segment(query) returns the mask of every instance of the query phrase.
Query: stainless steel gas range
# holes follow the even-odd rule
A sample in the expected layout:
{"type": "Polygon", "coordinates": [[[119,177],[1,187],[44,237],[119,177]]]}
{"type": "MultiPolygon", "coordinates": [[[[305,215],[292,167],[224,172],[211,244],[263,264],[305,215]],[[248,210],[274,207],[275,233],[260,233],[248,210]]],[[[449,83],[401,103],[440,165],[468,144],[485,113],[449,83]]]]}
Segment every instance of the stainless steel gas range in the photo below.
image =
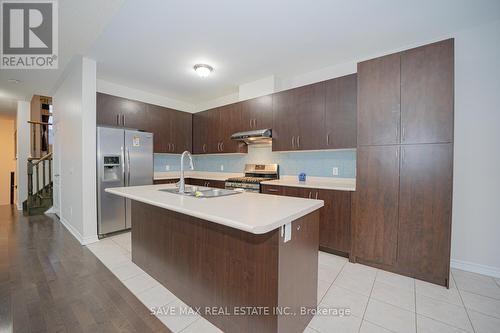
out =
{"type": "Polygon", "coordinates": [[[278,164],[245,164],[245,177],[238,177],[228,178],[225,182],[225,188],[228,189],[239,190],[251,192],[260,192],[261,186],[262,181],[270,180],[279,178],[279,168],[278,164]]]}

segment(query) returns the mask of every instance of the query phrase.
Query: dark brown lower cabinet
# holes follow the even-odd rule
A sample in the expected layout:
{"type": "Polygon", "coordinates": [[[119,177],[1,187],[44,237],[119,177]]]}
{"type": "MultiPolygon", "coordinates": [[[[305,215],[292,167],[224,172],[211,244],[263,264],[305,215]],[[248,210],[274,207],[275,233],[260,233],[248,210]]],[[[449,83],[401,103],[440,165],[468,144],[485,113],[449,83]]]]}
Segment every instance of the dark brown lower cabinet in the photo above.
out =
{"type": "Polygon", "coordinates": [[[354,258],[358,257],[367,262],[375,264],[392,265],[396,262],[397,250],[399,185],[399,146],[363,146],[357,148],[357,175],[356,190],[353,195],[352,215],[354,232],[353,237],[353,250],[354,258]]]}
{"type": "Polygon", "coordinates": [[[203,179],[191,178],[187,178],[186,180],[186,184],[197,186],[203,186],[210,187],[219,188],[223,189],[225,187],[225,183],[224,181],[214,180],[203,179]]]}
{"type": "Polygon", "coordinates": [[[153,180],[153,182],[154,185],[163,184],[169,184],[176,183],[180,180],[178,179],[157,179],[153,180]]]}
{"type": "Polygon", "coordinates": [[[334,252],[338,251],[346,254],[350,253],[351,239],[351,192],[347,191],[323,190],[318,190],[318,199],[323,200],[324,202],[324,207],[320,211],[320,249],[330,252],[334,252]]]}
{"type": "Polygon", "coordinates": [[[401,146],[401,155],[399,214],[398,249],[398,258],[397,263],[398,269],[412,276],[439,284],[446,284],[449,276],[452,197],[453,144],[425,144],[419,145],[401,146]]]}
{"type": "Polygon", "coordinates": [[[318,199],[324,201],[324,207],[320,209],[320,249],[324,251],[346,256],[350,253],[351,241],[351,192],[347,191],[328,190],[309,188],[285,186],[267,185],[263,184],[261,192],[265,194],[270,194],[304,198],[318,199]]]}
{"type": "Polygon", "coordinates": [[[358,147],[357,185],[352,204],[353,224],[353,260],[358,262],[448,287],[449,283],[452,194],[453,144],[423,144],[418,145],[358,147]]]}

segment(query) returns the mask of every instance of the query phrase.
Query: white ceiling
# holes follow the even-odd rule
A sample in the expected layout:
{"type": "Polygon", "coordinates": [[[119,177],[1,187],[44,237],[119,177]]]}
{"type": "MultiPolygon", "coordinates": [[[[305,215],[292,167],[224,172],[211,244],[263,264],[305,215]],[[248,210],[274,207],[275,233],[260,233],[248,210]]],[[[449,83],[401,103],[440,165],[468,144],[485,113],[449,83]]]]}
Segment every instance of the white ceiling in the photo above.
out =
{"type": "Polygon", "coordinates": [[[500,0],[366,0],[360,1],[332,0],[290,0],[274,1],[266,0],[238,1],[152,0],[146,1],[128,0],[87,53],[98,61],[98,78],[195,104],[236,92],[238,85],[271,75],[287,77],[315,70],[356,59],[360,56],[398,48],[415,43],[428,41],[468,27],[484,23],[500,17],[500,0]],[[204,80],[196,76],[192,69],[193,64],[203,61],[215,67],[214,75],[204,80]]]}
{"type": "Polygon", "coordinates": [[[0,69],[0,114],[14,113],[17,105],[14,101],[19,100],[30,99],[33,94],[50,95],[52,89],[63,72],[66,65],[76,54],[83,54],[97,37],[113,14],[125,0],[64,0],[58,1],[59,11],[59,70],[10,70],[0,69]],[[8,82],[10,78],[20,80],[19,85],[8,82]]]}
{"type": "Polygon", "coordinates": [[[355,60],[361,55],[368,55],[434,39],[465,28],[500,18],[500,0],[361,0],[356,1],[336,0],[255,0],[251,1],[139,0],[59,0],[59,70],[0,70],[0,112],[14,112],[15,100],[30,98],[32,94],[49,95],[69,60],[79,53],[98,60],[98,78],[188,103],[195,104],[237,92],[239,85],[271,75],[284,78],[355,60]],[[215,67],[214,75],[202,80],[194,74],[192,67],[197,62],[205,62],[215,67]],[[21,80],[20,84],[8,83],[9,78],[21,80]]]}

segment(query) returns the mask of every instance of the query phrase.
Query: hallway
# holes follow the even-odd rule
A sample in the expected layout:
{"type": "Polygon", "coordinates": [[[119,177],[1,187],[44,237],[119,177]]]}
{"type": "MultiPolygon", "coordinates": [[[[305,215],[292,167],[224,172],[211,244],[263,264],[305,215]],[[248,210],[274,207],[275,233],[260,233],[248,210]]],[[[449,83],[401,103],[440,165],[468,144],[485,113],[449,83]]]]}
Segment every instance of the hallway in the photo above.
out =
{"type": "Polygon", "coordinates": [[[25,218],[13,206],[0,206],[0,332],[151,332],[168,332],[167,328],[157,319],[149,314],[149,310],[85,247],[81,246],[60,223],[57,218],[44,215],[25,218]]]}

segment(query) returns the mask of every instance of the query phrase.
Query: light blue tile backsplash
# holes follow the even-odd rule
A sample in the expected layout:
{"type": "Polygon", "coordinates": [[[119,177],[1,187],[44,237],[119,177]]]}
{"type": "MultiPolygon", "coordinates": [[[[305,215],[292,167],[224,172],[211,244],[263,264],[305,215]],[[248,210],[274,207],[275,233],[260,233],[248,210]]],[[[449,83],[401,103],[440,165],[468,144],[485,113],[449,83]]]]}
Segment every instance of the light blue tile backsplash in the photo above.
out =
{"type": "MultiPolygon", "coordinates": [[[[205,155],[199,155],[193,156],[194,167],[196,171],[203,171],[220,172],[223,164],[223,172],[243,172],[245,163],[278,163],[280,168],[280,175],[297,175],[301,172],[305,172],[308,176],[332,177],[332,167],[339,167],[339,178],[355,178],[356,160],[356,150],[321,151],[301,152],[272,152],[270,145],[266,146],[250,145],[247,154],[205,155]]],[[[171,171],[177,171],[180,167],[180,155],[170,154],[155,154],[154,163],[155,171],[166,171],[166,165],[169,165],[171,171]]]]}

